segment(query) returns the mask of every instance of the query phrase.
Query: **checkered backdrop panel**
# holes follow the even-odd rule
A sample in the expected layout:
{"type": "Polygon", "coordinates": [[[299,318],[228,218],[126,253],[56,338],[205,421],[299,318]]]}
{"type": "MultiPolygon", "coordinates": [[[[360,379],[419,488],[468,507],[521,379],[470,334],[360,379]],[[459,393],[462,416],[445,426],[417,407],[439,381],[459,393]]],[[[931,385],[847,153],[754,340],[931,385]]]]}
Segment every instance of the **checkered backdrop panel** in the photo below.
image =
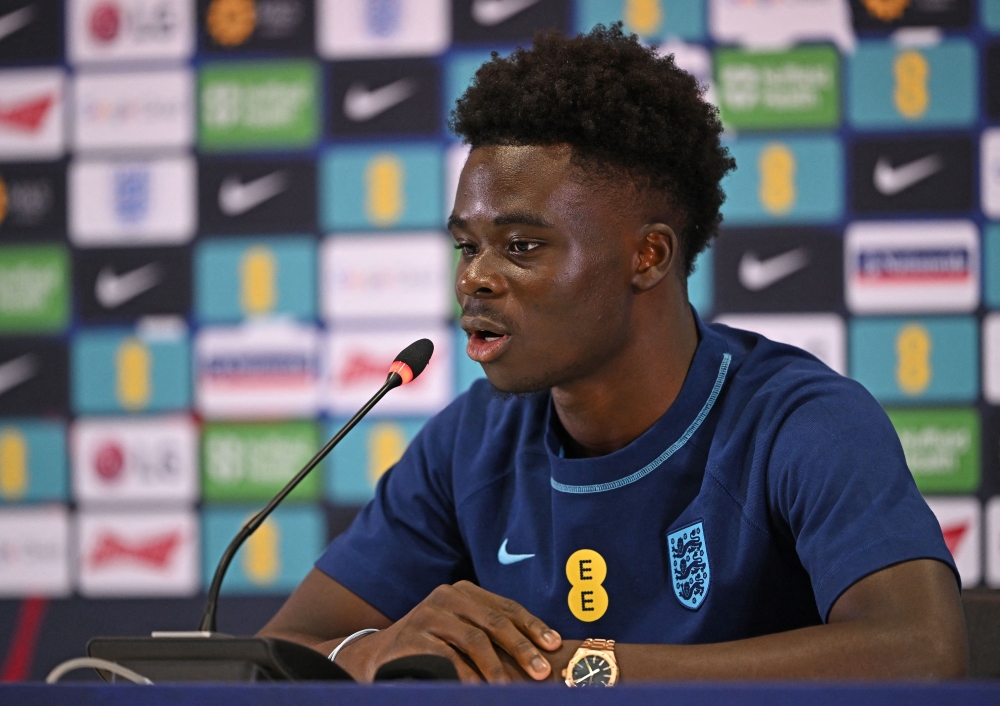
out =
{"type": "Polygon", "coordinates": [[[426,420],[482,374],[465,356],[452,293],[454,254],[443,225],[466,151],[447,131],[448,111],[492,49],[506,53],[543,27],[578,32],[618,20],[702,81],[721,113],[738,170],[725,180],[724,233],[698,261],[689,292],[701,315],[800,346],[865,385],[888,410],[918,485],[938,516],[966,586],[1000,584],[1000,313],[1000,189],[1000,0],[101,0],[0,0],[0,597],[0,623],[20,635],[26,595],[96,615],[160,615],[167,624],[187,620],[230,536],[380,384],[393,354],[418,336],[434,340],[436,355],[421,379],[387,398],[296,492],[241,552],[223,589],[229,597],[284,595],[297,584],[330,537],[340,532],[426,420]]]}

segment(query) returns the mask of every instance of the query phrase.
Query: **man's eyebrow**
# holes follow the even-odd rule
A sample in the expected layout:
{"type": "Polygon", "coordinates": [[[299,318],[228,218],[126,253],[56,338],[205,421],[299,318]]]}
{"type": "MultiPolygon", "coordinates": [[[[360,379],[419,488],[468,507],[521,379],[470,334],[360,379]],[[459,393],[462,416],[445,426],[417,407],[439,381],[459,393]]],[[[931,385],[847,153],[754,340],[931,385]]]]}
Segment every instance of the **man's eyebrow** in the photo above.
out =
{"type": "MultiPolygon", "coordinates": [[[[493,225],[500,226],[518,224],[532,226],[542,228],[552,228],[554,225],[542,217],[538,215],[526,212],[515,212],[501,215],[493,219],[493,225]]],[[[453,214],[448,218],[447,225],[448,229],[456,228],[463,229],[469,225],[467,221],[453,214]]]]}

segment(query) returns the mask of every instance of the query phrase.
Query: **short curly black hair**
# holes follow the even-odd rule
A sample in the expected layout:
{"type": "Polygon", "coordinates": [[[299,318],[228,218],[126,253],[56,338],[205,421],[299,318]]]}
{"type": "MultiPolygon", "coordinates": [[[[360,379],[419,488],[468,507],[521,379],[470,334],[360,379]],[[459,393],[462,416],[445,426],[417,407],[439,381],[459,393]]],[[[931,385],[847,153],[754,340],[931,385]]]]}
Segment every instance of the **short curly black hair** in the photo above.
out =
{"type": "Polygon", "coordinates": [[[535,35],[533,49],[520,48],[505,58],[494,52],[491,60],[479,68],[473,81],[452,112],[449,126],[473,148],[492,145],[533,145],[570,144],[576,163],[595,165],[628,178],[639,187],[667,194],[682,244],[686,274],[690,274],[695,257],[706,248],[722,220],[719,210],[725,198],[719,182],[736,164],[720,140],[722,129],[717,109],[703,98],[704,87],[674,64],[673,55],[661,57],[616,23],[609,27],[598,25],[588,34],[570,38],[555,30],[535,35]]]}

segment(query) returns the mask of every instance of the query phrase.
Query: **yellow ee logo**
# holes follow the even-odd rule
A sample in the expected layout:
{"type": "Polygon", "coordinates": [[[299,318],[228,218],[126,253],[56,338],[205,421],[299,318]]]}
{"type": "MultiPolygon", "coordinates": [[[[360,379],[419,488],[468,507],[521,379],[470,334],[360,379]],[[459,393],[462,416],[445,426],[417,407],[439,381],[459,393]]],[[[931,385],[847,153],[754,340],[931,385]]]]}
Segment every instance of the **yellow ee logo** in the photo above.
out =
{"type": "Polygon", "coordinates": [[[261,586],[272,585],[279,575],[281,570],[280,545],[280,529],[272,519],[268,519],[248,538],[243,550],[242,564],[245,574],[251,583],[261,586]]]}
{"type": "Polygon", "coordinates": [[[240,294],[241,308],[246,315],[260,315],[270,313],[275,307],[277,298],[276,285],[278,266],[272,250],[264,246],[255,246],[248,249],[243,255],[240,262],[240,294]]]}
{"type": "Polygon", "coordinates": [[[26,493],[29,479],[28,472],[28,446],[25,438],[19,430],[10,426],[0,431],[0,496],[6,500],[18,500],[26,493]]]}
{"type": "Polygon", "coordinates": [[[870,15],[882,21],[887,22],[893,21],[901,16],[911,0],[861,0],[870,15]]]}
{"type": "Polygon", "coordinates": [[[893,65],[893,71],[895,78],[895,87],[893,96],[895,107],[902,116],[910,120],[915,120],[924,115],[928,108],[930,99],[928,88],[928,81],[930,70],[928,62],[922,54],[915,50],[907,50],[898,54],[893,65]]]}
{"type": "Polygon", "coordinates": [[[127,338],[119,346],[116,353],[116,394],[119,404],[127,410],[141,410],[147,406],[152,395],[151,356],[149,349],[142,341],[136,338],[127,338]]]}
{"type": "Polygon", "coordinates": [[[607,575],[607,565],[602,556],[594,550],[582,549],[573,553],[569,558],[566,565],[566,575],[572,587],[568,596],[568,605],[573,615],[582,622],[592,622],[602,617],[607,610],[609,602],[608,594],[602,585],[607,575]]]}
{"type": "Polygon", "coordinates": [[[897,365],[896,370],[896,379],[900,389],[909,396],[917,396],[925,392],[930,384],[933,373],[930,358],[932,343],[930,335],[926,328],[919,324],[913,323],[905,326],[900,330],[896,338],[897,365]]]}
{"type": "Polygon", "coordinates": [[[789,213],[794,206],[797,196],[795,177],[797,164],[794,154],[786,145],[779,143],[771,143],[762,150],[758,159],[759,184],[758,195],[762,206],[770,215],[783,216],[789,213]]]}
{"type": "Polygon", "coordinates": [[[663,10],[661,6],[661,0],[625,0],[625,5],[623,11],[623,17],[626,28],[640,35],[650,35],[656,33],[663,24],[663,10]]]}
{"type": "Polygon", "coordinates": [[[401,427],[397,424],[382,422],[377,424],[372,428],[367,437],[368,465],[367,471],[370,483],[374,487],[385,472],[400,460],[407,446],[407,441],[401,427]]]}
{"type": "Polygon", "coordinates": [[[254,0],[213,0],[210,5],[206,17],[206,28],[211,37],[221,46],[232,47],[240,45],[248,39],[255,29],[257,20],[257,12],[254,0]]]}
{"type": "Polygon", "coordinates": [[[391,226],[400,220],[405,206],[404,184],[405,180],[405,166],[397,157],[389,153],[382,153],[373,157],[368,164],[365,171],[366,198],[365,203],[367,217],[375,226],[391,226]]]}

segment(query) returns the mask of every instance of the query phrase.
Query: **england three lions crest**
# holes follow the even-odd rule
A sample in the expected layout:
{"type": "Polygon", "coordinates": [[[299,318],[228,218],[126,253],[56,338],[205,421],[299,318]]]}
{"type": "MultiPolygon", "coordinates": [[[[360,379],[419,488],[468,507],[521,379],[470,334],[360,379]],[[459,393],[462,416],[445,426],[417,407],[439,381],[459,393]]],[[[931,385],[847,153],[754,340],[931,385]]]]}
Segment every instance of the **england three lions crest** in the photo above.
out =
{"type": "Polygon", "coordinates": [[[703,523],[699,521],[667,535],[668,553],[673,591],[680,604],[691,610],[697,610],[705,600],[710,584],[710,569],[708,552],[705,540],[703,523]]]}

